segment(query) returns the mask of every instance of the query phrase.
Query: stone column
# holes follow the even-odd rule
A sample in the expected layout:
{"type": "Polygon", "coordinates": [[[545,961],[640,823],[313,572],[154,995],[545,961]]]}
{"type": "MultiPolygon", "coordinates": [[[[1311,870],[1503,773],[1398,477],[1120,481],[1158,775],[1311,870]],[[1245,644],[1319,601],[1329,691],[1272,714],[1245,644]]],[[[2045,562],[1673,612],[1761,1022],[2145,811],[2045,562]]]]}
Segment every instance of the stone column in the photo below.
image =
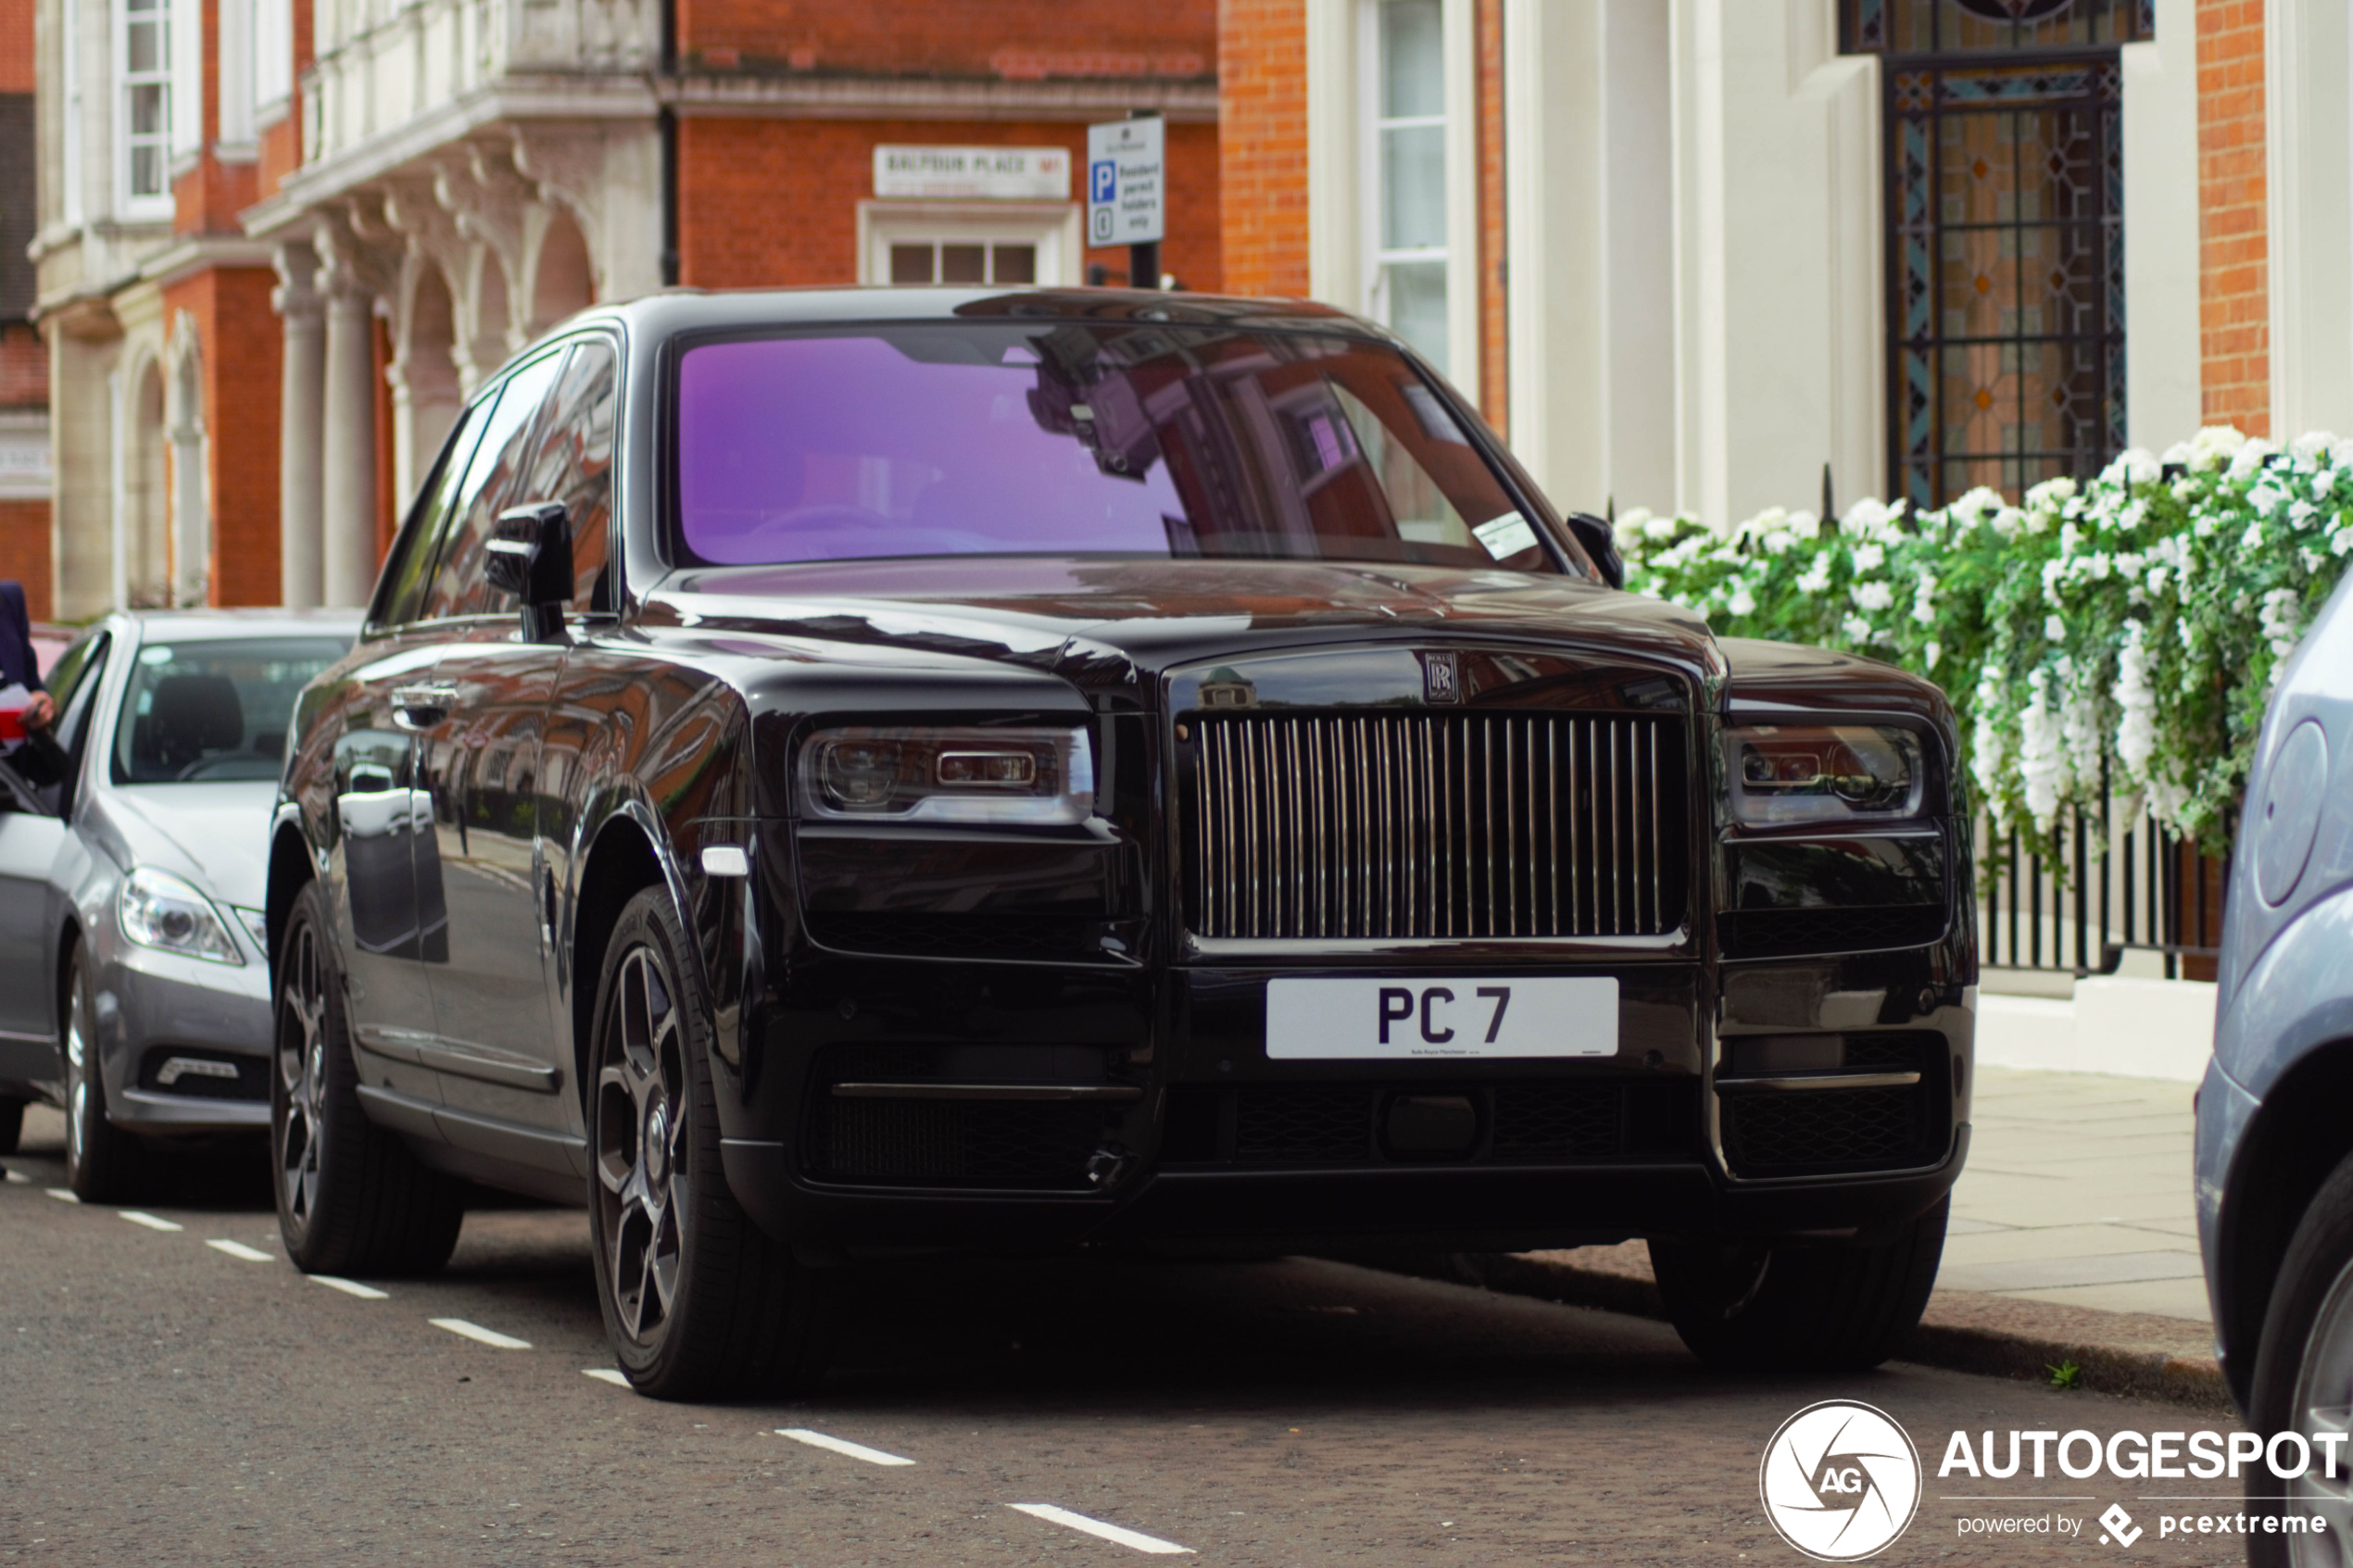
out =
{"type": "Polygon", "coordinates": [[[395,500],[399,515],[406,516],[463,404],[458,373],[446,345],[428,346],[413,343],[388,369],[394,426],[395,500]]]}
{"type": "Polygon", "coordinates": [[[182,408],[167,431],[170,445],[170,508],[172,556],[171,602],[179,606],[200,605],[207,600],[209,577],[209,534],[205,469],[206,445],[198,410],[182,408]]]}
{"type": "Polygon", "coordinates": [[[321,551],[322,525],[321,457],[324,356],[321,302],[315,286],[316,257],[307,241],[280,245],[274,264],[281,282],[271,299],[283,320],[281,461],[281,576],[283,603],[289,608],[315,608],[322,602],[321,551]]]}
{"type": "Polygon", "coordinates": [[[377,566],[377,489],[372,316],[374,293],[341,268],[333,272],[325,295],[325,358],[322,419],[322,602],[334,607],[364,607],[372,590],[377,566]]]}

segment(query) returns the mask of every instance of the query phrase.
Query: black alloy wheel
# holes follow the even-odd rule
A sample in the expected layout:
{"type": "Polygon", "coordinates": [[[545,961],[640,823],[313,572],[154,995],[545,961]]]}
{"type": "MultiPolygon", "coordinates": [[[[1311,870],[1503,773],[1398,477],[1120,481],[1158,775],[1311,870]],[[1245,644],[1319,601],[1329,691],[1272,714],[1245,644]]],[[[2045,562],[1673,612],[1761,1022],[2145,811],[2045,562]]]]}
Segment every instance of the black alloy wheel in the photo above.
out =
{"type": "Polygon", "coordinates": [[[1661,1297],[1679,1336],[1704,1362],[1726,1371],[1826,1373],[1867,1371],[1892,1357],[1917,1325],[1929,1299],[1940,1261],[1949,1211],[1948,1197],[1888,1239],[1875,1244],[1806,1242],[1764,1246],[1653,1239],[1649,1248],[1661,1297]]]}
{"type": "Polygon", "coordinates": [[[91,1202],[118,1202],[132,1198],[138,1182],[144,1150],[135,1135],[115,1126],[107,1118],[103,1070],[93,1022],[97,1013],[90,996],[91,984],[84,947],[77,941],[69,952],[64,986],[64,1049],[67,1131],[66,1166],[69,1188],[81,1199],[91,1202]]]}
{"type": "Polygon", "coordinates": [[[277,1210],[289,1258],[305,1272],[387,1275],[431,1273],[445,1264],[458,1238],[464,1213],[462,1185],[421,1164],[399,1136],[370,1122],[359,1103],[342,979],[321,892],[314,882],[298,893],[281,942],[276,971],[271,1146],[277,1210]]]}
{"type": "Polygon", "coordinates": [[[750,1221],[733,1196],[721,1165],[717,1105],[709,1062],[710,1010],[689,965],[687,942],[662,887],[639,892],[625,907],[609,941],[599,985],[587,1110],[593,1147],[588,1195],[600,1305],[619,1365],[637,1392],[662,1399],[791,1390],[813,1380],[823,1365],[821,1283],[750,1221]]]}

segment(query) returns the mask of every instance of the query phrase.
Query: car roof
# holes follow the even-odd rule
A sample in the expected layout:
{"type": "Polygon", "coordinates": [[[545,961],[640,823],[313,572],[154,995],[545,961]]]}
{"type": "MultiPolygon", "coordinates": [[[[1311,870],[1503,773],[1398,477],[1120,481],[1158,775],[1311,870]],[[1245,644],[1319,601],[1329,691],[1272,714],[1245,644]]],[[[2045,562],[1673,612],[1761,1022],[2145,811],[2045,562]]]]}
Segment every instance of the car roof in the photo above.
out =
{"type": "Polygon", "coordinates": [[[724,290],[668,288],[630,301],[596,307],[564,323],[559,332],[614,318],[653,334],[746,327],[841,324],[851,322],[1046,320],[1216,326],[1252,330],[1345,332],[1395,341],[1388,330],[1327,306],[1306,300],[1096,288],[970,289],[900,286],[724,290]]]}
{"type": "Polygon", "coordinates": [[[357,608],[292,610],[275,607],[242,608],[133,609],[117,612],[118,618],[134,626],[142,642],[170,640],[181,642],[239,639],[261,635],[356,636],[365,612],[357,608]]]}

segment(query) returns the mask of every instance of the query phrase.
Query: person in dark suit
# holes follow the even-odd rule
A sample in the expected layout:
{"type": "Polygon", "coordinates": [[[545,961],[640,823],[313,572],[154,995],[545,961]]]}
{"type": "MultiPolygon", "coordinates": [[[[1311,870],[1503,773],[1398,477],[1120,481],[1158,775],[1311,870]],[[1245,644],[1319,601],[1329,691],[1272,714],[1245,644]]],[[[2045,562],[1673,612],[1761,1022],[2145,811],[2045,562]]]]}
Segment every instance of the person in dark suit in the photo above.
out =
{"type": "Polygon", "coordinates": [[[44,732],[54,723],[55,705],[43,687],[37,655],[31,644],[26,596],[20,582],[0,579],[0,688],[16,684],[33,696],[21,719],[28,732],[44,732]]]}

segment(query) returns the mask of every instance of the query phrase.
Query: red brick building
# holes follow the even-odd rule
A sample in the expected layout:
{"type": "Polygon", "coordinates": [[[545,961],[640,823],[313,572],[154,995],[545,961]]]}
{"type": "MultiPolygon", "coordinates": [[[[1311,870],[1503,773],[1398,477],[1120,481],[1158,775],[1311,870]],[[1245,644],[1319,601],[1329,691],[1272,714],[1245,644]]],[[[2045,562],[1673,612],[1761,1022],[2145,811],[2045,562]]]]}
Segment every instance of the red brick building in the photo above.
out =
{"type": "Polygon", "coordinates": [[[34,14],[31,0],[0,0],[0,578],[23,582],[34,617],[45,617],[50,608],[50,467],[46,355],[31,320],[35,299],[35,283],[28,251],[34,233],[36,146],[35,142],[34,14]]]}
{"type": "Polygon", "coordinates": [[[59,393],[57,602],[72,614],[123,601],[359,603],[391,529],[467,391],[540,331],[582,306],[675,282],[705,288],[900,282],[1082,282],[1093,269],[1124,282],[1127,253],[1085,248],[1076,180],[1088,124],[1149,109],[1166,119],[1172,209],[1162,269],[1189,289],[1222,287],[1214,3],[1006,5],[976,0],[428,0],[382,11],[288,0],[32,0],[50,14],[44,43],[40,319],[59,393]],[[107,32],[110,3],[153,35],[146,54],[107,32]]]}

